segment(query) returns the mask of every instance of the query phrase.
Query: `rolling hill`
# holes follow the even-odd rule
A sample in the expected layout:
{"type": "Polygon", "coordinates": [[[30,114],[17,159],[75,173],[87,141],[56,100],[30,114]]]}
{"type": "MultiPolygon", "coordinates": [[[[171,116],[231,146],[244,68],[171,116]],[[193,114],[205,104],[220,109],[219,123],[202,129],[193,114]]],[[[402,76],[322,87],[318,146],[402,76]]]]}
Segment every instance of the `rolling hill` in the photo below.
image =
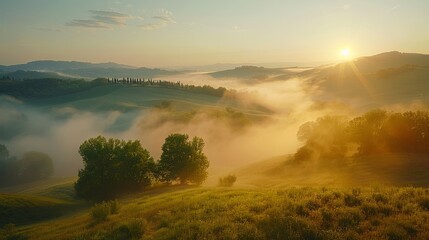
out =
{"type": "Polygon", "coordinates": [[[110,63],[91,63],[87,62],[69,61],[61,61],[43,60],[40,61],[34,61],[23,64],[12,65],[8,66],[0,66],[0,69],[7,71],[15,71],[19,70],[32,71],[53,71],[51,72],[60,71],[66,69],[79,69],[102,68],[125,68],[132,69],[136,67],[126,65],[109,62],[110,63]]]}
{"type": "MultiPolygon", "coordinates": [[[[345,239],[424,239],[429,236],[429,197],[428,192],[421,188],[369,187],[342,188],[324,187],[304,187],[259,188],[233,187],[234,188],[170,186],[153,188],[136,194],[125,196],[119,199],[119,212],[108,216],[105,221],[97,221],[90,216],[92,211],[87,205],[77,209],[72,213],[65,213],[52,219],[39,220],[35,223],[3,228],[0,233],[7,239],[33,239],[37,240],[50,239],[222,239],[345,239]]],[[[50,206],[57,201],[19,195],[1,195],[0,200],[0,207],[8,198],[10,205],[21,206],[27,203],[37,206],[50,206]],[[15,199],[20,199],[19,204],[15,199]]],[[[33,212],[15,211],[16,217],[28,217],[33,212]]],[[[26,207],[30,210],[36,207],[26,207]]]]}
{"type": "Polygon", "coordinates": [[[0,66],[0,70],[6,72],[10,72],[6,75],[20,79],[30,79],[51,77],[62,78],[78,78],[93,79],[103,77],[117,77],[115,78],[130,77],[149,78],[172,75],[180,73],[176,71],[171,71],[154,68],[155,69],[140,67],[141,68],[126,65],[109,62],[110,63],[94,63],[70,61],[55,61],[47,60],[45,61],[35,61],[24,64],[13,65],[9,66],[0,66]]]}
{"type": "Polygon", "coordinates": [[[301,72],[297,76],[303,79],[311,90],[314,99],[325,101],[342,101],[353,105],[364,110],[389,106],[396,104],[410,104],[414,102],[429,103],[429,97],[426,93],[429,89],[429,55],[393,52],[389,52],[372,56],[359,58],[346,62],[328,66],[324,66],[301,72]]]}
{"type": "Polygon", "coordinates": [[[243,80],[254,81],[258,81],[265,80],[271,77],[281,75],[285,75],[288,71],[284,69],[280,68],[268,68],[253,66],[241,66],[233,69],[214,72],[207,74],[210,76],[217,78],[235,78],[243,80]]]}
{"type": "Polygon", "coordinates": [[[49,72],[33,71],[19,70],[15,70],[17,71],[7,72],[0,72],[0,78],[8,78],[17,80],[32,79],[52,78],[55,79],[67,79],[72,78],[65,75],[54,72],[49,72]]]}

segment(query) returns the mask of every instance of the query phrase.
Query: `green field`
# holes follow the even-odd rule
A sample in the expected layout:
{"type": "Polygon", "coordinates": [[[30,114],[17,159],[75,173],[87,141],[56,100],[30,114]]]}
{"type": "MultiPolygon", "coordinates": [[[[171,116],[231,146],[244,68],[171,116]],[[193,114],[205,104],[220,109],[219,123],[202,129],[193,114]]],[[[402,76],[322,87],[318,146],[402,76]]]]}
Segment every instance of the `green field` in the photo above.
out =
{"type": "Polygon", "coordinates": [[[119,199],[119,212],[111,215],[104,221],[96,221],[91,216],[91,206],[74,198],[73,179],[47,181],[6,189],[10,192],[0,195],[0,215],[3,239],[427,239],[429,235],[429,192],[428,188],[372,186],[363,187],[289,186],[280,184],[269,187],[259,187],[242,184],[232,188],[216,187],[158,186],[136,194],[125,196],[119,199]]]}
{"type": "Polygon", "coordinates": [[[117,85],[109,85],[101,86],[70,94],[42,99],[34,99],[28,102],[31,106],[41,110],[48,110],[66,108],[73,108],[79,110],[94,112],[113,111],[120,111],[124,112],[129,111],[142,110],[158,106],[164,102],[172,102],[176,110],[182,110],[186,111],[203,107],[214,108],[224,108],[228,107],[242,110],[247,113],[254,114],[265,114],[267,110],[259,106],[248,107],[244,107],[238,102],[230,99],[199,93],[190,92],[184,89],[171,88],[159,86],[132,86],[115,84],[117,85]]]}

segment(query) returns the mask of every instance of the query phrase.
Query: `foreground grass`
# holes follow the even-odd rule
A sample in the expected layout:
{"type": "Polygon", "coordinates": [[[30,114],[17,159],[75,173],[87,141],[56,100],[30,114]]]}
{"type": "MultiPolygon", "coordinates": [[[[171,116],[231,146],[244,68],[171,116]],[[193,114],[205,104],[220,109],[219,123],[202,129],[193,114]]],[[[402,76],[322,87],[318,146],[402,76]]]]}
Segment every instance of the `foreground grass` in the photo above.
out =
{"type": "Polygon", "coordinates": [[[120,199],[120,212],[108,216],[107,220],[97,223],[91,218],[89,210],[82,210],[73,215],[33,225],[22,226],[13,232],[19,236],[27,236],[31,239],[429,239],[429,189],[407,187],[399,188],[383,187],[361,188],[312,188],[308,187],[271,189],[261,188],[238,189],[232,188],[190,188],[173,187],[156,189],[140,194],[120,199]]]}

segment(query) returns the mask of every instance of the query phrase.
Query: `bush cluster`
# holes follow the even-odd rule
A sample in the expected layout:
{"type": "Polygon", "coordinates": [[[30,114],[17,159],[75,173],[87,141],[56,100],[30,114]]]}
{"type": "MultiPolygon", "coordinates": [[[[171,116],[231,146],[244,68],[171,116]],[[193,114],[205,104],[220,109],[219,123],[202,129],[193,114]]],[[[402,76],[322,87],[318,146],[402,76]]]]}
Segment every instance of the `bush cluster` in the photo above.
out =
{"type": "Polygon", "coordinates": [[[118,200],[113,200],[115,201],[104,201],[100,203],[95,204],[91,209],[90,212],[92,218],[95,222],[99,222],[107,220],[108,216],[110,215],[119,213],[119,204],[118,200]]]}
{"type": "Polygon", "coordinates": [[[225,187],[229,187],[233,186],[233,185],[236,181],[237,177],[234,175],[229,175],[219,179],[219,181],[218,186],[225,187]]]}

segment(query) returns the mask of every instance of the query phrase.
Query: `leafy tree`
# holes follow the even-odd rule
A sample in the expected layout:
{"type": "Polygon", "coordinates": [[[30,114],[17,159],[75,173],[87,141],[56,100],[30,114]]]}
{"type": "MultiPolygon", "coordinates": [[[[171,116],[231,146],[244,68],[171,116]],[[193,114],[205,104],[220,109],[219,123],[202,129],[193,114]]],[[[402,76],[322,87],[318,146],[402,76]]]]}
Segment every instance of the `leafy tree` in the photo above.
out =
{"type": "Polygon", "coordinates": [[[8,186],[16,184],[23,183],[40,180],[48,178],[53,175],[54,169],[52,160],[47,154],[40,152],[28,152],[24,154],[23,158],[18,160],[14,157],[10,157],[7,149],[4,145],[0,145],[0,186],[8,186]]]}
{"type": "Polygon", "coordinates": [[[368,154],[377,152],[381,151],[387,147],[384,144],[383,136],[385,136],[383,132],[383,127],[388,117],[388,113],[383,110],[375,110],[368,112],[361,116],[354,119],[349,122],[348,130],[350,134],[351,140],[359,145],[359,154],[368,154]]]}
{"type": "Polygon", "coordinates": [[[10,178],[10,169],[9,171],[10,165],[9,156],[9,152],[5,145],[1,145],[0,143],[0,186],[5,185],[6,185],[6,183],[10,178]]]}
{"type": "Polygon", "coordinates": [[[400,113],[389,112],[382,110],[373,110],[351,120],[347,122],[344,118],[327,116],[302,125],[298,132],[298,139],[306,143],[294,155],[295,162],[300,162],[312,159],[340,159],[345,157],[350,154],[351,145],[356,147],[355,155],[377,155],[387,153],[429,153],[429,111],[411,111],[400,113]]]}
{"type": "Polygon", "coordinates": [[[166,181],[180,181],[181,184],[191,183],[200,184],[208,177],[207,169],[209,165],[209,161],[203,152],[204,142],[202,138],[194,137],[191,142],[188,135],[184,134],[170,134],[165,140],[165,142],[162,147],[162,154],[157,166],[159,179],[166,181]]]}
{"type": "Polygon", "coordinates": [[[79,148],[79,152],[83,159],[84,163],[84,168],[79,171],[79,178],[75,184],[75,189],[79,197],[91,200],[99,200],[110,199],[122,193],[135,191],[151,184],[151,175],[154,164],[154,162],[148,151],[142,147],[139,141],[127,141],[110,138],[108,139],[100,136],[85,141],[79,148]]]}
{"type": "Polygon", "coordinates": [[[25,153],[22,159],[18,160],[15,164],[16,182],[28,182],[40,180],[48,178],[52,176],[54,172],[54,168],[52,160],[47,154],[40,152],[32,151],[34,152],[29,152],[25,153]]]}
{"type": "Polygon", "coordinates": [[[348,137],[345,130],[347,126],[347,119],[341,116],[327,116],[320,118],[313,122],[307,122],[301,126],[297,134],[298,140],[305,142],[305,145],[298,150],[294,157],[296,162],[300,162],[306,160],[322,158],[323,159],[339,158],[344,157],[347,153],[348,146],[346,140],[348,137]]]}
{"type": "Polygon", "coordinates": [[[9,152],[5,145],[0,144],[0,161],[4,161],[9,158],[9,152]]]}

